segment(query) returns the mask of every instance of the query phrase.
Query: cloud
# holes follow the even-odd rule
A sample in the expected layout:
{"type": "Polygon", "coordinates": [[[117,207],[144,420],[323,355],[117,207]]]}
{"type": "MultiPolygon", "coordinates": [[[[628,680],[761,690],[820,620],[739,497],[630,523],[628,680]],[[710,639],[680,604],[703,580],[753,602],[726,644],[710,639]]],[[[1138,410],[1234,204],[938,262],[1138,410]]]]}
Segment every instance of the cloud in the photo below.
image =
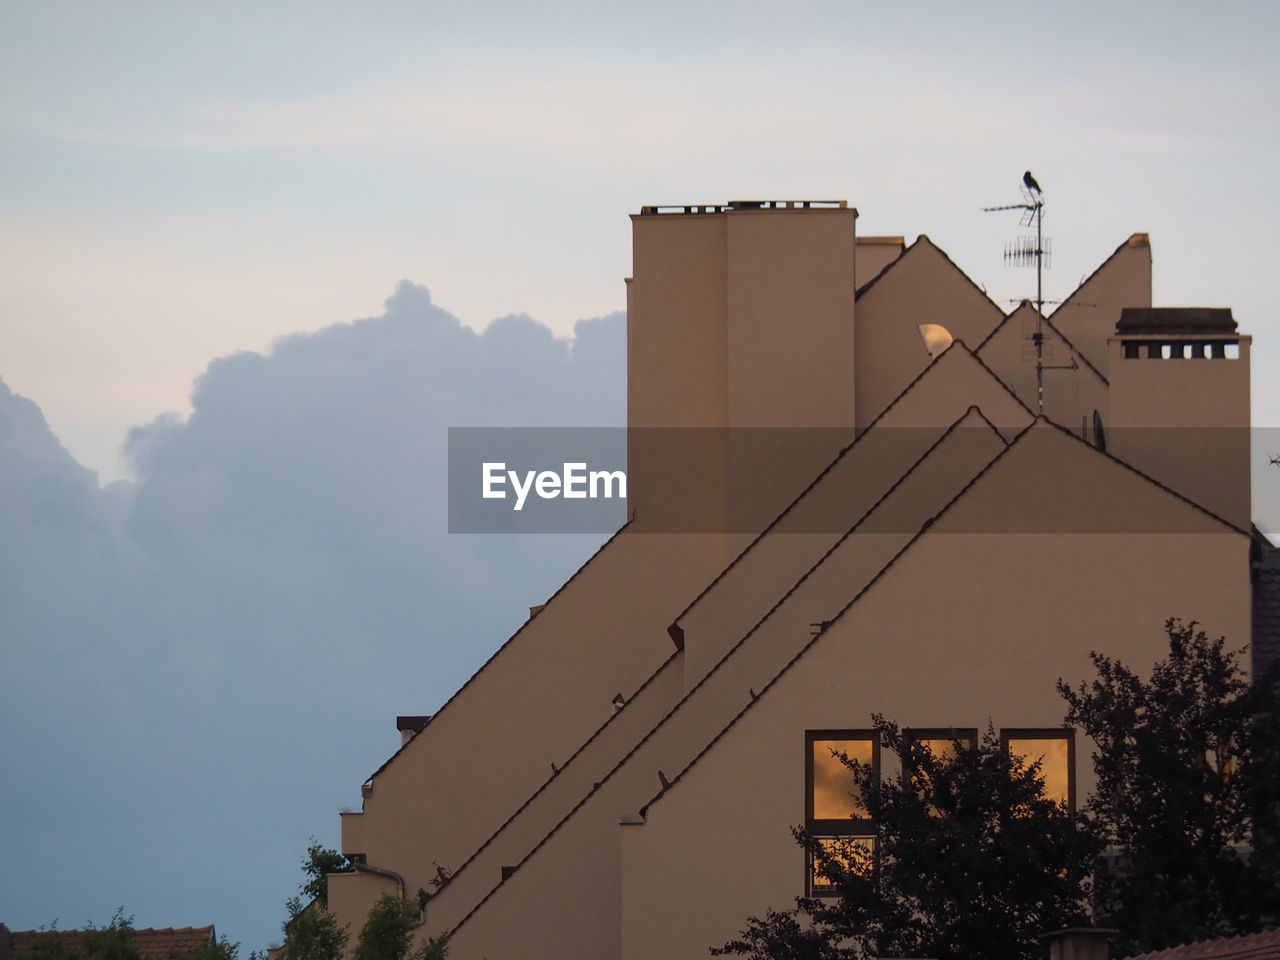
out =
{"type": "Polygon", "coordinates": [[[621,314],[580,322],[570,342],[524,316],[505,317],[478,334],[433,304],[426,288],[402,282],[378,316],[281,339],[264,355],[245,352],[213,361],[194,387],[190,417],[163,416],[133,430],[126,446],[139,480],[104,489],[57,444],[34,403],[0,389],[0,634],[6,661],[6,690],[0,698],[0,763],[23,789],[2,791],[0,816],[24,826],[10,853],[28,866],[0,884],[8,924],[103,922],[120,902],[144,925],[218,924],[219,930],[255,949],[277,934],[283,899],[294,891],[308,834],[336,844],[338,806],[359,803],[358,785],[397,745],[395,715],[431,712],[588,556],[601,537],[466,537],[446,534],[445,458],[448,426],[620,425],[624,422],[625,324],[621,314]]]}

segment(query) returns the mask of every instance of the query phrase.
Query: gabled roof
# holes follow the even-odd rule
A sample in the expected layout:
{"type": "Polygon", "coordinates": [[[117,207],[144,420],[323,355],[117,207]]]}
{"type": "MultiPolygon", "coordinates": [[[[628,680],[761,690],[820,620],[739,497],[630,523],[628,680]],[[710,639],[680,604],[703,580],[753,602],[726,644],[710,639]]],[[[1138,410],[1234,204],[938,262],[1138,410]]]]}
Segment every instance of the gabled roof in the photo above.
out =
{"type": "Polygon", "coordinates": [[[1121,244],[1073,290],[1054,312],[1058,312],[1064,306],[1072,305],[1076,298],[1085,287],[1127,249],[1150,246],[1149,234],[1140,232],[1132,234],[1121,244]]]}
{"type": "MultiPolygon", "coordinates": [[[[1042,321],[1047,328],[1065,344],[1072,353],[1084,366],[1095,374],[1103,384],[1109,384],[1107,377],[1079,350],[1065,334],[1054,325],[1049,317],[1043,317],[1042,321]]],[[[995,336],[1008,325],[1023,306],[1019,305],[1001,321],[976,348],[975,355],[979,354],[995,336]]]]}
{"type": "Polygon", "coordinates": [[[1000,313],[1005,313],[992,299],[984,287],[975,282],[942,248],[933,243],[926,234],[920,234],[914,242],[873,278],[855,291],[855,302],[901,264],[905,262],[910,254],[917,249],[929,248],[941,255],[944,260],[990,303],[992,307],[1000,313]]]}
{"type": "Polygon", "coordinates": [[[925,521],[920,529],[832,619],[824,622],[821,628],[769,682],[716,735],[706,746],[641,809],[641,815],[679,782],[750,709],[759,703],[786,673],[805,656],[854,605],[871,591],[902,557],[914,548],[936,523],[956,508],[966,495],[1002,465],[1035,430],[1052,430],[1074,442],[1085,454],[1104,458],[1221,525],[1226,530],[1248,536],[1248,531],[1243,530],[1119,459],[1094,447],[1064,428],[1040,416],[1033,424],[1020,432],[1014,440],[953,497],[939,512],[925,521]]]}
{"type": "Polygon", "coordinates": [[[1280,928],[1258,933],[1196,942],[1134,956],[1131,960],[1280,960],[1280,928]]]}
{"type": "Polygon", "coordinates": [[[857,445],[859,441],[884,420],[925,377],[944,369],[944,360],[966,354],[990,375],[992,379],[1031,419],[1034,415],[1008,385],[992,371],[984,361],[961,340],[957,339],[923,369],[866,428],[858,433],[853,442],[842,448],[832,460],[763,531],[677,615],[668,630],[678,650],[683,648],[684,636],[679,622],[753,549],[785,520],[789,515],[857,445]]]}
{"type": "Polygon", "coordinates": [[[703,677],[635,744],[607,772],[517,863],[511,873],[507,874],[454,925],[455,931],[468,921],[506,883],[509,876],[531,859],[650,739],[689,702],[708,681],[756,632],[759,628],[805,581],[820,566],[872,516],[930,457],[949,437],[966,425],[982,424],[991,430],[997,440],[1004,443],[998,429],[975,407],[971,407],[945,430],[918,459],[863,515],[849,530],[845,532],[799,580],[789,588],[757,624],[735,643],[703,677]]]}

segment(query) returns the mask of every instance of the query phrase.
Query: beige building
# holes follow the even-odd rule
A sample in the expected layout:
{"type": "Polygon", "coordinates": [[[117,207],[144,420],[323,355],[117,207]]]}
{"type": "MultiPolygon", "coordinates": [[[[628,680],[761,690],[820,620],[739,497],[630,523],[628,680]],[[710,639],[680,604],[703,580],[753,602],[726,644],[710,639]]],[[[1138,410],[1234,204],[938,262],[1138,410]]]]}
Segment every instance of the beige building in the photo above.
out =
{"type": "Polygon", "coordinates": [[[893,769],[867,730],[876,711],[929,738],[995,727],[1014,750],[1043,759],[1048,789],[1074,804],[1090,787],[1089,745],[1064,728],[1054,681],[1088,678],[1091,647],[1143,668],[1165,652],[1164,619],[1179,615],[1242,644],[1250,638],[1249,345],[1227,310],[1151,308],[1151,250],[1145,234],[1132,235],[1045,321],[1026,303],[1006,315],[929,238],[856,237],[856,211],[842,203],[756,203],[645,209],[633,217],[634,263],[628,286],[629,521],[432,717],[401,718],[402,747],[364,783],[362,811],[342,814],[342,851],[359,869],[330,877],[330,906],[355,932],[380,893],[429,894],[419,938],[449,932],[456,960],[703,957],[768,907],[785,908],[813,886],[812,870],[789,828],[801,824],[830,836],[873,832],[857,820],[832,744],[893,769]]]}

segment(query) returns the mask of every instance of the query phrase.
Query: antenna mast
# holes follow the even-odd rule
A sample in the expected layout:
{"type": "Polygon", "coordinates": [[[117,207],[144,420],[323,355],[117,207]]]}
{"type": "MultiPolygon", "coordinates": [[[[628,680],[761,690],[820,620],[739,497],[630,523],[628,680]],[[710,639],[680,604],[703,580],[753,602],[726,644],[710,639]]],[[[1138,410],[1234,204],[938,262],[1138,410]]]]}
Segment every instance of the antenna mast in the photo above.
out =
{"type": "MultiPolygon", "coordinates": [[[[1042,234],[1044,199],[1039,185],[1029,170],[1023,176],[1020,187],[1023,197],[1022,203],[982,208],[986,212],[1017,210],[1022,211],[1021,226],[1028,227],[1034,223],[1036,230],[1035,237],[1020,237],[1016,242],[1006,245],[1004,259],[1006,265],[1025,266],[1035,265],[1037,285],[1035,304],[1036,310],[1036,328],[1032,338],[1035,347],[1038,414],[1044,415],[1043,371],[1048,368],[1044,363],[1043,309],[1045,302],[1043,296],[1042,275],[1050,254],[1051,241],[1042,234]]],[[[1061,368],[1075,369],[1074,357],[1072,363],[1061,368]]]]}

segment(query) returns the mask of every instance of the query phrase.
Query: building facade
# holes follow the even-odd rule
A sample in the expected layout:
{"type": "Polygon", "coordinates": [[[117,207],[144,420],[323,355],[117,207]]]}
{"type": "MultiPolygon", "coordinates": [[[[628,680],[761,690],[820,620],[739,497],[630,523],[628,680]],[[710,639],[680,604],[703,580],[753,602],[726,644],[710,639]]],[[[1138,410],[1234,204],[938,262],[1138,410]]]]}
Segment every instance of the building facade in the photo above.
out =
{"type": "Polygon", "coordinates": [[[402,747],[364,783],[362,811],[342,814],[342,851],[358,869],[329,877],[330,908],[356,931],[376,897],[389,891],[426,900],[421,937],[450,933],[451,958],[701,958],[767,908],[786,909],[815,882],[791,826],[843,836],[861,829],[832,747],[893,767],[869,730],[875,712],[933,739],[998,729],[1013,750],[1043,760],[1047,789],[1074,804],[1090,790],[1089,745],[1064,727],[1055,680],[1086,680],[1093,648],[1143,669],[1165,653],[1164,619],[1178,615],[1241,644],[1250,638],[1249,343],[1227,310],[1152,308],[1150,242],[1132,235],[1050,316],[1041,320],[1030,303],[1005,313],[927,238],[857,237],[857,212],[842,202],[754,202],[644,210],[633,217],[634,261],[628,288],[629,521],[432,717],[402,718],[402,747]]]}

